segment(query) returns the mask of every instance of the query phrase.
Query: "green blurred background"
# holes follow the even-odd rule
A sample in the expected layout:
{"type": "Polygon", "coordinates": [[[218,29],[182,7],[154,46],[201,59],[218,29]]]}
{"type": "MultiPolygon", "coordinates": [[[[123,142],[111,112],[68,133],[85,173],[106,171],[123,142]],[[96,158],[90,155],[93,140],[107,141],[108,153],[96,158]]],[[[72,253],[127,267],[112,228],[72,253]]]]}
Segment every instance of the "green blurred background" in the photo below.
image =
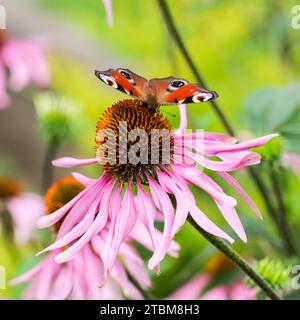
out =
{"type": "MultiPolygon", "coordinates": [[[[262,172],[267,185],[271,185],[267,175],[270,165],[277,170],[283,190],[289,217],[296,240],[300,237],[299,188],[299,179],[291,170],[283,169],[280,163],[280,155],[285,150],[299,153],[300,61],[300,30],[294,30],[291,26],[293,0],[178,0],[174,1],[168,0],[172,15],[188,49],[196,64],[211,89],[219,92],[218,102],[240,137],[255,137],[263,133],[280,132],[282,136],[269,146],[259,149],[263,155],[262,172]]],[[[94,155],[94,135],[97,119],[106,108],[126,96],[103,85],[93,75],[94,68],[102,70],[112,67],[126,67],[147,78],[173,75],[194,81],[193,76],[167,32],[156,0],[113,0],[114,25],[109,29],[101,0],[23,0],[21,4],[16,1],[4,1],[8,12],[9,33],[24,36],[42,36],[47,44],[49,61],[52,73],[51,89],[74,100],[79,105],[75,131],[71,139],[65,142],[58,154],[88,159],[94,155]],[[18,19],[18,7],[23,16],[18,19]]],[[[32,103],[33,88],[29,88],[20,94],[14,95],[12,107],[0,113],[1,152],[0,169],[7,175],[18,175],[28,190],[40,193],[41,169],[46,146],[38,128],[38,119],[32,103]]],[[[239,171],[236,176],[262,211],[265,221],[258,221],[254,214],[243,202],[239,200],[238,210],[248,236],[248,243],[244,244],[234,236],[207,195],[195,189],[197,199],[203,211],[237,239],[234,247],[246,257],[260,259],[266,256],[289,263],[276,230],[265,210],[260,196],[246,172],[239,171]]],[[[151,294],[155,297],[161,298],[196,273],[201,271],[206,260],[215,251],[187,224],[175,239],[182,245],[179,259],[168,258],[163,262],[161,276],[152,275],[154,284],[151,294]]],[[[26,247],[20,249],[21,258],[16,260],[3,239],[0,245],[0,264],[6,267],[8,278],[17,275],[39,260],[33,257],[37,248],[26,247]]],[[[222,125],[209,104],[188,105],[189,128],[224,132],[222,125]]],[[[0,292],[4,298],[18,298],[22,288],[9,288],[0,292]]],[[[168,118],[175,128],[179,123],[177,106],[161,108],[177,116],[168,118]]],[[[99,175],[97,168],[89,168],[82,171],[95,177],[99,175]]],[[[56,178],[68,174],[69,170],[55,169],[56,178]]],[[[46,243],[47,236],[40,231],[37,236],[46,243]]],[[[224,185],[224,189],[230,194],[237,196],[231,189],[224,185]]],[[[147,258],[150,253],[142,252],[147,258]]]]}

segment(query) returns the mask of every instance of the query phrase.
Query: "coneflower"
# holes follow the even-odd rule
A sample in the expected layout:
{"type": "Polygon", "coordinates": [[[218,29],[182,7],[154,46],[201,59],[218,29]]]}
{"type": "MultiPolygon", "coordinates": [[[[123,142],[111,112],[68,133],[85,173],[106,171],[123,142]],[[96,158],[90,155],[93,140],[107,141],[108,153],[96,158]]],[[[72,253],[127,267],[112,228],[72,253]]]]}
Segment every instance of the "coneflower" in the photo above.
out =
{"type": "MultiPolygon", "coordinates": [[[[141,245],[151,249],[151,245],[150,241],[143,237],[141,233],[145,232],[142,226],[137,223],[138,232],[133,232],[134,236],[128,236],[121,246],[117,256],[111,268],[110,276],[107,274],[104,262],[105,256],[105,240],[110,238],[108,225],[102,229],[99,233],[93,235],[90,241],[86,243],[76,257],[70,261],[60,264],[55,262],[55,256],[68,250],[68,245],[63,246],[55,249],[50,253],[35,267],[29,271],[10,282],[14,285],[25,282],[29,282],[29,286],[22,298],[29,299],[121,299],[125,296],[134,299],[138,299],[142,298],[141,293],[132,280],[133,278],[141,288],[146,289],[150,286],[150,279],[142,259],[133,244],[133,239],[141,245]]],[[[85,190],[85,186],[77,181],[71,176],[59,180],[52,185],[47,192],[45,198],[45,212],[46,216],[61,208],[79,194],[85,190]]],[[[58,233],[58,239],[60,239],[60,235],[71,222],[70,216],[66,216],[64,220],[54,225],[53,231],[58,233]]],[[[173,243],[174,254],[177,249],[176,243],[173,243]]]]}
{"type": "MultiPolygon", "coordinates": [[[[57,249],[68,245],[68,249],[56,256],[57,263],[67,261],[75,257],[92,237],[108,226],[108,236],[105,240],[106,268],[109,270],[122,244],[133,230],[137,230],[137,221],[141,221],[146,231],[142,237],[151,237],[153,254],[148,263],[149,268],[158,267],[169,249],[173,237],[180,229],[190,214],[197,224],[211,234],[233,242],[233,238],[228,235],[209,219],[197,205],[189,185],[197,186],[209,194],[228,223],[243,241],[246,241],[246,234],[235,209],[236,200],[224,193],[221,187],[207,174],[203,172],[203,168],[220,176],[234,187],[260,218],[260,213],[256,206],[229,172],[261,162],[259,154],[248,150],[263,145],[277,134],[268,135],[248,142],[237,143],[230,137],[223,134],[208,132],[184,132],[184,124],[175,132],[171,132],[171,124],[159,111],[152,113],[141,102],[134,100],[124,100],[107,109],[98,121],[96,136],[96,157],[89,159],[62,158],[53,162],[55,166],[70,167],[97,164],[103,168],[103,174],[97,180],[89,180],[88,187],[63,207],[49,215],[41,218],[38,223],[39,227],[44,228],[55,224],[64,219],[59,232],[61,237],[51,246],[45,250],[57,249]],[[154,222],[157,217],[163,222],[163,231],[161,236],[155,231],[154,222]],[[202,168],[197,168],[196,163],[200,164],[202,168]]],[[[87,178],[77,175],[77,179],[87,181],[87,178]]],[[[182,123],[187,122],[183,116],[182,123]]]]}
{"type": "Polygon", "coordinates": [[[42,49],[38,42],[33,39],[21,39],[13,37],[7,34],[6,30],[0,28],[0,109],[8,106],[9,102],[9,97],[7,93],[8,88],[17,92],[21,90],[31,83],[39,87],[46,87],[49,83],[50,77],[50,73],[48,65],[42,49]],[[9,74],[9,78],[7,80],[7,74],[9,74]]]}
{"type": "Polygon", "coordinates": [[[6,232],[6,236],[13,235],[14,241],[19,245],[23,245],[29,242],[33,237],[33,233],[36,228],[36,223],[38,219],[43,213],[43,201],[41,196],[30,192],[24,192],[21,182],[19,180],[12,178],[6,178],[0,178],[0,225],[6,232]]]}

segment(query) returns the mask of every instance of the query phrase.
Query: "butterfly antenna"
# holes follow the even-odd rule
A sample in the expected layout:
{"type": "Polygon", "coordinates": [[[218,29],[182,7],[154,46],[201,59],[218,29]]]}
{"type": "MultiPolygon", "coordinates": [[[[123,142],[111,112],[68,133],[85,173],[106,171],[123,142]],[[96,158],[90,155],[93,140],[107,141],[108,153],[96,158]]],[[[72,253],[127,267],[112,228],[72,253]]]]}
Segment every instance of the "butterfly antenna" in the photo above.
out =
{"type": "Polygon", "coordinates": [[[173,117],[176,117],[176,115],[170,113],[164,110],[161,110],[162,112],[167,114],[173,117]]]}

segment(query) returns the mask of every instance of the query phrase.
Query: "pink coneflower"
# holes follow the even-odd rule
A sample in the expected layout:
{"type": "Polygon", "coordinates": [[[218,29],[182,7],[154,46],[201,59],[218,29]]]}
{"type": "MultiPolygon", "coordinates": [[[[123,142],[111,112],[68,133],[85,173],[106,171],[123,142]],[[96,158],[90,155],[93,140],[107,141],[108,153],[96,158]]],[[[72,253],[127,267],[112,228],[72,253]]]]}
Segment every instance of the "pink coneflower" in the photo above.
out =
{"type": "Polygon", "coordinates": [[[232,242],[232,238],[211,221],[199,208],[188,185],[196,185],[209,194],[225,219],[242,240],[246,242],[246,235],[235,208],[236,200],[224,193],[221,187],[209,176],[195,166],[195,161],[199,163],[207,170],[220,176],[235,188],[260,218],[260,213],[256,206],[229,172],[261,162],[259,154],[248,150],[261,146],[276,135],[270,135],[246,142],[235,144],[232,138],[225,135],[211,132],[185,133],[180,130],[172,134],[170,122],[159,112],[151,113],[141,102],[134,100],[124,100],[107,109],[98,121],[96,137],[97,157],[89,159],[62,158],[53,162],[55,166],[66,167],[80,166],[99,163],[104,173],[97,179],[90,182],[88,187],[66,205],[50,215],[39,220],[38,225],[42,228],[48,227],[64,219],[60,232],[60,238],[48,250],[69,245],[68,249],[56,256],[56,262],[64,262],[74,258],[93,236],[109,225],[109,238],[105,240],[109,257],[107,261],[113,261],[121,245],[136,225],[138,219],[142,222],[152,241],[153,254],[148,263],[150,269],[157,267],[164,258],[170,246],[172,239],[185,222],[189,214],[207,232],[232,242]],[[164,222],[163,235],[159,238],[154,228],[155,216],[164,222]],[[154,133],[156,144],[152,144],[152,129],[156,129],[154,133]],[[169,160],[165,163],[166,157],[166,149],[169,149],[169,160]],[[157,155],[156,162],[151,161],[153,153],[157,155]],[[139,148],[137,151],[134,141],[138,141],[139,148]],[[142,132],[138,139],[136,130],[142,132]],[[164,138],[169,138],[167,146],[164,138]],[[177,160],[184,154],[182,161],[177,160]],[[209,159],[216,156],[219,160],[209,159]],[[162,132],[158,139],[157,132],[162,132]],[[174,211],[174,202],[177,203],[174,211]]]}
{"type": "Polygon", "coordinates": [[[194,300],[198,299],[203,300],[252,300],[256,299],[256,289],[246,287],[242,280],[243,279],[236,279],[229,283],[209,288],[210,285],[215,278],[231,270],[234,266],[231,260],[230,260],[221,254],[216,254],[209,258],[204,268],[204,272],[198,274],[179,288],[166,299],[171,300],[194,300]]]}
{"type": "Polygon", "coordinates": [[[29,242],[32,238],[33,232],[36,228],[36,221],[42,216],[44,209],[43,201],[42,197],[36,194],[22,191],[22,187],[19,181],[12,179],[0,179],[0,212],[0,222],[2,219],[2,228],[7,228],[8,232],[13,231],[15,242],[20,245],[23,245],[29,242]]]}
{"type": "Polygon", "coordinates": [[[8,87],[14,91],[19,91],[31,83],[32,83],[39,87],[44,87],[48,85],[50,77],[49,68],[42,49],[36,41],[29,39],[20,39],[7,36],[5,30],[0,30],[0,108],[3,108],[7,106],[9,102],[9,98],[7,92],[8,87]],[[9,74],[9,79],[6,75],[7,71],[9,74]]]}
{"type": "MultiPolygon", "coordinates": [[[[45,257],[36,267],[17,278],[12,281],[13,285],[29,281],[30,285],[23,295],[23,299],[121,299],[125,296],[134,299],[141,299],[142,296],[140,292],[132,282],[128,274],[138,283],[141,288],[146,289],[150,286],[150,279],[144,265],[143,261],[138,252],[134,247],[131,235],[122,243],[118,255],[114,261],[108,278],[103,262],[105,258],[105,239],[109,237],[109,230],[104,229],[99,233],[94,235],[90,242],[86,243],[77,256],[72,260],[62,264],[57,264],[54,259],[56,255],[61,254],[67,247],[56,249],[45,257]]],[[[45,198],[45,214],[47,215],[63,206],[79,194],[85,187],[71,176],[59,180],[52,185],[47,192],[45,198]]],[[[133,238],[142,245],[149,247],[148,238],[143,239],[142,235],[137,233],[133,238]],[[138,241],[141,236],[142,240],[138,241]]],[[[60,229],[60,225],[54,225],[53,231],[56,232],[60,229]]],[[[63,221],[61,228],[65,226],[63,221]]],[[[173,247],[177,249],[174,242],[173,247]]],[[[68,217],[65,222],[68,223],[68,217]]]]}
{"type": "Polygon", "coordinates": [[[87,243],[76,257],[72,260],[62,264],[57,264],[54,259],[55,256],[64,250],[60,249],[55,250],[47,255],[39,264],[29,271],[11,281],[12,286],[26,282],[30,284],[23,294],[22,299],[47,300],[64,300],[68,299],[77,300],[108,299],[123,299],[125,296],[132,299],[142,299],[141,293],[131,281],[128,274],[135,278],[137,282],[142,288],[147,289],[150,285],[150,280],[141,258],[132,245],[128,243],[124,243],[121,248],[118,258],[115,262],[109,277],[104,279],[105,270],[101,257],[101,247],[103,240],[100,236],[95,235],[90,243],[87,243]]]}

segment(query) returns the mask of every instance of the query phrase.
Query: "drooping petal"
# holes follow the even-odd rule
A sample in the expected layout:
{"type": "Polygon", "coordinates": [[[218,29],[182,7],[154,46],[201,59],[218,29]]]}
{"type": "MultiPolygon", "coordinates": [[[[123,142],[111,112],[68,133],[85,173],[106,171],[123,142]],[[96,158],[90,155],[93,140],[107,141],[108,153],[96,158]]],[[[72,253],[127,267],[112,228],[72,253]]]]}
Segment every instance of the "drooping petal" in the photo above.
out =
{"type": "Polygon", "coordinates": [[[195,205],[191,205],[190,209],[190,213],[193,219],[201,228],[210,233],[213,235],[220,237],[226,240],[230,243],[234,243],[234,240],[217,226],[195,205]]]}
{"type": "Polygon", "coordinates": [[[163,213],[164,217],[164,226],[162,238],[160,240],[159,245],[157,249],[151,258],[148,263],[149,268],[152,269],[157,266],[164,258],[167,253],[171,243],[172,238],[171,234],[174,220],[174,212],[172,204],[167,194],[158,183],[157,183],[148,175],[148,180],[151,194],[155,204],[158,209],[163,213]]]}
{"type": "Polygon", "coordinates": [[[137,186],[138,191],[137,198],[137,209],[142,222],[145,226],[148,231],[151,238],[153,249],[155,251],[158,245],[158,241],[156,232],[154,224],[156,213],[157,211],[152,201],[141,185],[140,181],[138,181],[137,186]]]}
{"type": "Polygon", "coordinates": [[[135,206],[134,199],[130,183],[128,183],[127,188],[125,192],[120,211],[116,217],[113,236],[112,238],[110,252],[108,260],[108,265],[107,267],[109,271],[112,269],[114,263],[119,251],[120,247],[132,230],[135,225],[137,218],[137,214],[135,206]]]}
{"type": "Polygon", "coordinates": [[[105,226],[107,222],[108,216],[108,206],[110,194],[113,187],[114,183],[110,182],[105,189],[102,196],[101,202],[99,205],[100,210],[93,222],[84,234],[73,244],[64,251],[55,257],[55,261],[58,263],[62,263],[70,260],[74,258],[74,257],[91,238],[97,233],[101,231],[105,226]]]}
{"type": "Polygon", "coordinates": [[[157,175],[160,183],[166,191],[174,195],[176,200],[176,210],[173,227],[172,228],[172,237],[175,235],[185,222],[188,216],[190,204],[189,199],[190,198],[186,195],[190,192],[188,188],[182,184],[176,184],[176,178],[171,172],[166,170],[170,176],[157,171],[157,175]]]}
{"type": "Polygon", "coordinates": [[[234,207],[231,207],[226,204],[217,202],[216,200],[216,203],[220,211],[225,219],[232,228],[241,239],[242,241],[247,242],[247,237],[245,231],[238,215],[234,207]]]}
{"type": "Polygon", "coordinates": [[[216,172],[216,173],[229,183],[241,196],[244,200],[249,206],[256,214],[261,220],[262,218],[262,217],[261,213],[254,202],[253,201],[248,195],[237,181],[229,174],[225,172],[216,172]]]}
{"type": "Polygon", "coordinates": [[[221,202],[224,202],[231,206],[235,206],[237,203],[235,199],[229,196],[224,193],[220,186],[213,182],[213,181],[209,176],[202,172],[194,168],[193,169],[187,166],[182,165],[178,165],[172,164],[171,166],[175,172],[191,183],[199,187],[208,193],[213,198],[221,202]]]}

